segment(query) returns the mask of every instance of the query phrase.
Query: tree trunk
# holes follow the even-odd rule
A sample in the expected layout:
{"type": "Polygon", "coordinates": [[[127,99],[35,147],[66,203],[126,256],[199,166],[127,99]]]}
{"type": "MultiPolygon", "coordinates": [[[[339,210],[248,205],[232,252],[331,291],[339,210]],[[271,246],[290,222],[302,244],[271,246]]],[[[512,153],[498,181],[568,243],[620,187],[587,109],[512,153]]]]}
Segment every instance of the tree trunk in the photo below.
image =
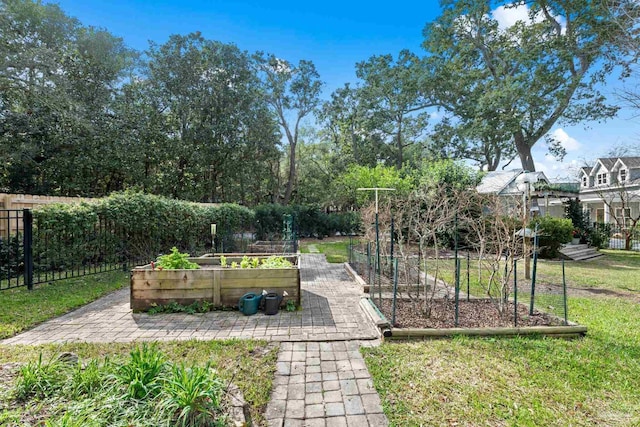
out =
{"type": "Polygon", "coordinates": [[[535,172],[535,165],[531,153],[531,147],[525,139],[523,134],[519,131],[514,134],[515,145],[520,158],[523,170],[530,172],[535,172]]]}
{"type": "Polygon", "coordinates": [[[293,189],[293,185],[295,180],[296,172],[296,142],[291,138],[289,142],[290,152],[289,167],[288,180],[286,186],[285,193],[283,199],[283,205],[288,205],[290,201],[293,189]]]}
{"type": "Polygon", "coordinates": [[[402,120],[398,120],[398,129],[396,137],[396,141],[398,149],[397,161],[396,165],[398,170],[402,169],[403,161],[403,154],[402,133],[402,120]]]}

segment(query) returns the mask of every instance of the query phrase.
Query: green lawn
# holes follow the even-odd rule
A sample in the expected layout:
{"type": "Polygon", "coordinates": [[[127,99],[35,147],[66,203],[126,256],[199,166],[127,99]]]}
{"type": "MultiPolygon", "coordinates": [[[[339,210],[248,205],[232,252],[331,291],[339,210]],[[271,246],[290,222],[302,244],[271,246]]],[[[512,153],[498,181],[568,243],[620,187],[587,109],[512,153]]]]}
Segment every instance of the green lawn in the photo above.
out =
{"type": "MultiPolygon", "coordinates": [[[[633,292],[630,298],[597,297],[569,299],[569,318],[589,327],[586,338],[570,341],[546,338],[488,339],[457,338],[452,340],[397,343],[386,343],[379,347],[362,349],[382,400],[385,411],[392,425],[484,425],[551,426],[583,425],[640,426],[640,374],[640,314],[637,297],[633,293],[640,291],[640,254],[605,250],[606,256],[598,260],[586,262],[568,262],[566,268],[572,286],[617,289],[633,292]]],[[[559,277],[558,263],[541,262],[539,266],[545,277],[559,277]]]]}
{"type": "MultiPolygon", "coordinates": [[[[254,425],[265,425],[263,413],[270,396],[277,355],[278,346],[259,340],[233,340],[219,341],[202,341],[198,340],[186,341],[160,342],[155,344],[170,362],[190,366],[195,363],[200,366],[210,363],[222,380],[225,388],[231,381],[243,391],[244,398],[248,403],[254,425]]],[[[72,352],[78,355],[81,362],[86,363],[92,359],[102,362],[106,356],[112,365],[122,365],[129,356],[130,349],[140,344],[108,343],[103,344],[73,343],[75,344],[30,346],[0,346],[0,363],[36,361],[42,351],[44,361],[49,361],[53,355],[63,352],[72,352]]],[[[66,401],[69,396],[55,397],[43,399],[33,398],[24,403],[16,402],[11,396],[11,384],[1,384],[0,389],[0,425],[29,425],[35,418],[57,418],[69,410],[82,413],[82,405],[91,404],[91,399],[76,404],[66,401]]],[[[148,425],[148,421],[139,409],[140,402],[131,402],[118,396],[117,401],[105,402],[110,405],[115,405],[113,411],[126,411],[126,416],[132,418],[118,419],[118,425],[148,425]]],[[[109,406],[90,412],[92,417],[107,417],[103,410],[109,411],[109,406]]],[[[76,419],[76,423],[55,423],[50,425],[105,425],[96,420],[94,424],[84,424],[76,419]]],[[[100,394],[93,400],[102,398],[100,394]]]]}
{"type": "Polygon", "coordinates": [[[7,338],[42,322],[70,311],[75,308],[86,304],[100,297],[129,284],[129,274],[119,271],[111,272],[58,281],[48,284],[36,285],[31,292],[25,287],[0,291],[0,339],[7,338]]]}
{"type": "Polygon", "coordinates": [[[300,249],[301,253],[309,253],[309,246],[313,245],[320,253],[324,254],[328,262],[333,263],[343,263],[348,261],[348,255],[349,239],[345,238],[344,240],[322,241],[324,240],[306,240],[301,243],[300,249]]]}
{"type": "MultiPolygon", "coordinates": [[[[586,261],[565,261],[565,273],[567,286],[575,288],[594,288],[611,290],[626,293],[637,293],[640,297],[640,252],[635,252],[615,250],[603,250],[604,257],[586,261]]],[[[538,260],[536,278],[536,284],[550,284],[558,286],[562,285],[562,263],[558,261],[538,260]]],[[[449,259],[438,260],[438,277],[451,285],[454,285],[454,261],[449,259]]],[[[472,259],[470,263],[470,294],[478,296],[486,296],[485,288],[478,283],[477,261],[472,259]]],[[[521,259],[518,263],[518,282],[521,287],[528,288],[531,281],[524,278],[524,266],[521,259]]],[[[466,258],[461,258],[461,290],[466,292],[467,282],[467,263],[466,258]]],[[[427,260],[427,272],[433,276],[435,269],[435,260],[427,260]]],[[[489,276],[488,272],[483,272],[483,283],[486,287],[486,280],[489,276]]]]}

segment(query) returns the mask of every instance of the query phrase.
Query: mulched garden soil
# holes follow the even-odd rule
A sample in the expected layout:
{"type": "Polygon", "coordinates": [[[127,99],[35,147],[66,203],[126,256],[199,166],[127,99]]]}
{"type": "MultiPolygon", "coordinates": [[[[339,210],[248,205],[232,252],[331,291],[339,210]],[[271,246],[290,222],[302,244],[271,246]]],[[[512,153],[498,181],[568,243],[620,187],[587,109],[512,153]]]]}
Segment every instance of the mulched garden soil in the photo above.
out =
{"type": "MultiPolygon", "coordinates": [[[[424,301],[396,300],[396,328],[425,328],[434,329],[455,327],[455,304],[453,300],[438,299],[432,302],[431,316],[426,317],[423,310],[424,301]]],[[[514,305],[510,301],[504,317],[500,315],[497,308],[497,303],[487,300],[474,300],[468,301],[464,300],[459,302],[459,319],[458,328],[481,328],[514,327],[514,305]]],[[[533,315],[529,316],[529,308],[522,304],[518,304],[518,327],[529,326],[554,326],[561,325],[562,321],[555,317],[548,314],[535,311],[533,315]]],[[[382,299],[380,310],[391,323],[392,317],[392,299],[382,299]]],[[[372,302],[378,305],[378,298],[372,298],[372,302]]]]}

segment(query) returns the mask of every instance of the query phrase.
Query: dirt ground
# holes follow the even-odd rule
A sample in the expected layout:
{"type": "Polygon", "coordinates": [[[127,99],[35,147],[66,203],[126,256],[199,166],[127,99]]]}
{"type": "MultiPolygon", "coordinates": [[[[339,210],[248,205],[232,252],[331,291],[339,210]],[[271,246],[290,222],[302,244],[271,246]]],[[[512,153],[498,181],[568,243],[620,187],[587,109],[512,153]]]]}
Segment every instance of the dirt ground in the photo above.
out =
{"type": "MultiPolygon", "coordinates": [[[[427,318],[424,314],[423,307],[424,301],[397,300],[396,305],[396,328],[455,328],[455,305],[453,300],[445,300],[441,299],[432,301],[431,308],[431,316],[427,318]]],[[[514,304],[509,302],[505,310],[505,316],[500,316],[495,303],[488,300],[474,300],[468,301],[464,300],[459,302],[459,320],[458,327],[467,328],[514,327],[514,304]]],[[[546,313],[536,312],[530,317],[528,307],[522,304],[518,304],[518,326],[551,326],[563,324],[560,320],[546,313]]],[[[392,299],[383,299],[380,309],[390,322],[392,318],[392,299]]],[[[374,303],[378,304],[377,299],[373,298],[374,303]]]]}

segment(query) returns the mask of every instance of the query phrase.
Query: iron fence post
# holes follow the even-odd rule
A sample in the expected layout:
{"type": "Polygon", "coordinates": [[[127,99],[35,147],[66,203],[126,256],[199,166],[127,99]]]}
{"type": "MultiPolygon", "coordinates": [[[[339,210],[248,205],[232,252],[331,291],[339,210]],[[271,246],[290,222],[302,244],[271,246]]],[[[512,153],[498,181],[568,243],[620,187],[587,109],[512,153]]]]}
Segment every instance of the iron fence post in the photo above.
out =
{"type": "Polygon", "coordinates": [[[33,216],[31,210],[27,209],[23,209],[23,237],[24,259],[24,281],[29,291],[33,289],[33,216]]]}

